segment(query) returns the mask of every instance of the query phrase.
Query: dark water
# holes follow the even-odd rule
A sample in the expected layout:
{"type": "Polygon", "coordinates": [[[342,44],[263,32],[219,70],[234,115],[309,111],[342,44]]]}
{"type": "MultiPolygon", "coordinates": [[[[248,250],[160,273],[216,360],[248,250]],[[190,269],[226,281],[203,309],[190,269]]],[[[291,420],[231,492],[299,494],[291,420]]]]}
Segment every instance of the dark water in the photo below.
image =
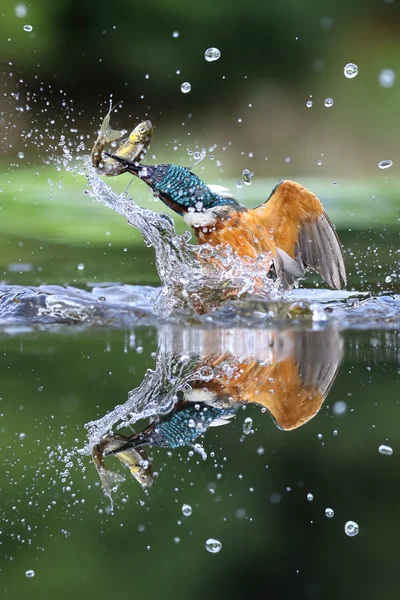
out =
{"type": "MultiPolygon", "coordinates": [[[[135,327],[127,330],[63,328],[58,330],[2,333],[1,452],[3,471],[1,502],[1,586],[5,597],[19,598],[26,594],[35,599],[48,595],[105,598],[128,594],[157,598],[170,588],[178,598],[241,597],[251,588],[255,593],[283,597],[318,598],[395,596],[400,582],[397,572],[398,484],[399,338],[397,330],[339,331],[337,327],[284,329],[209,328],[135,327]],[[188,381],[192,389],[216,385],[224,406],[234,406],[234,382],[238,375],[244,405],[235,405],[234,415],[225,426],[207,428],[201,441],[207,455],[206,461],[189,447],[169,448],[146,447],[156,476],[153,485],[145,492],[114,457],[104,459],[108,467],[127,476],[114,495],[114,513],[102,491],[91,457],[78,452],[91,438],[84,424],[99,419],[104,432],[104,418],[109,412],[116,425],[125,419],[135,421],[146,406],[153,415],[171,410],[175,396],[182,402],[181,382],[188,381]],[[212,555],[204,548],[208,537],[222,542],[221,552],[212,555]],[[344,533],[345,522],[352,520],[359,525],[359,534],[351,538],[344,533]],[[219,366],[224,365],[231,387],[227,390],[226,378],[214,381],[219,366]],[[297,413],[296,397],[309,405],[301,418],[297,413]],[[393,448],[393,456],[381,454],[378,449],[383,443],[393,448]],[[278,428],[265,407],[274,413],[280,427],[298,427],[289,432],[278,428]],[[214,368],[199,379],[196,373],[206,365],[214,368]],[[192,506],[191,516],[182,515],[183,503],[192,506]],[[332,519],[324,515],[327,508],[334,510],[332,519]],[[256,376],[263,385],[256,395],[256,376]],[[31,569],[35,574],[30,579],[25,573],[31,569]],[[140,411],[133,416],[134,402],[140,411]]],[[[136,432],[144,428],[149,421],[139,419],[134,426],[136,432]]],[[[133,435],[128,427],[118,432],[133,435]]]]}

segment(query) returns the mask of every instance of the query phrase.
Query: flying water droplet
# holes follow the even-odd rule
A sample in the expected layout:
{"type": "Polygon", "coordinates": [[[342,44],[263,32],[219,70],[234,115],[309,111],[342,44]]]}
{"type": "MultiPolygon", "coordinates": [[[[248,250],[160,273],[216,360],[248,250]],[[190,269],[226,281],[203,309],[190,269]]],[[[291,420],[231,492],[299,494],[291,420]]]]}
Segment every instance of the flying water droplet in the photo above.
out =
{"type": "Polygon", "coordinates": [[[356,536],[359,532],[359,526],[356,522],[352,521],[348,521],[345,525],[345,532],[347,536],[352,537],[356,536]]]}
{"type": "Polygon", "coordinates": [[[386,456],[391,456],[393,453],[393,448],[387,445],[382,444],[382,445],[379,446],[379,453],[386,456]]]}
{"type": "Polygon", "coordinates": [[[28,32],[32,32],[33,28],[31,25],[27,24],[26,25],[25,24],[23,28],[24,30],[24,31],[28,32]]]}
{"type": "Polygon", "coordinates": [[[182,509],[182,514],[185,516],[190,516],[192,513],[192,508],[191,506],[187,504],[183,504],[182,509]]]}
{"type": "Polygon", "coordinates": [[[389,88],[393,86],[394,82],[395,82],[396,76],[395,72],[391,69],[384,69],[382,70],[381,70],[378,76],[378,80],[380,85],[385,88],[389,88]]]}
{"type": "Polygon", "coordinates": [[[18,158],[23,159],[25,155],[24,152],[18,152],[18,158]]]}
{"type": "Polygon", "coordinates": [[[252,179],[254,175],[255,174],[248,169],[244,169],[242,173],[242,177],[245,184],[247,185],[251,185],[252,183],[252,179]]]}
{"type": "Polygon", "coordinates": [[[181,84],[181,88],[182,93],[186,93],[190,92],[191,88],[191,84],[189,82],[185,82],[181,84]]]}
{"type": "Polygon", "coordinates": [[[358,67],[356,64],[352,63],[349,63],[345,65],[344,70],[344,75],[348,78],[350,79],[356,77],[358,73],[358,67]]]}
{"type": "Polygon", "coordinates": [[[307,495],[307,500],[309,501],[313,501],[314,497],[313,498],[313,494],[309,493],[307,495]]]}
{"type": "Polygon", "coordinates": [[[221,53],[219,49],[214,47],[211,47],[206,50],[204,55],[207,62],[211,62],[215,61],[219,59],[221,55],[221,53]]]}
{"type": "Polygon", "coordinates": [[[389,168],[393,165],[393,161],[388,159],[389,160],[383,160],[378,163],[378,167],[381,169],[385,169],[389,168]]]}
{"type": "Polygon", "coordinates": [[[178,31],[174,31],[172,34],[173,38],[177,38],[179,37],[179,33],[178,31]]]}
{"type": "Polygon", "coordinates": [[[313,106],[313,102],[312,100],[308,100],[306,103],[306,106],[309,108],[313,106]]]}
{"type": "Polygon", "coordinates": [[[243,429],[243,433],[246,435],[250,434],[253,424],[253,420],[249,417],[248,417],[244,420],[243,429]]]}
{"type": "Polygon", "coordinates": [[[327,508],[326,507],[325,512],[326,517],[331,518],[334,516],[334,510],[330,508],[327,508]]]}
{"type": "Polygon", "coordinates": [[[22,3],[18,3],[15,7],[14,11],[17,18],[24,18],[27,14],[28,13],[28,9],[26,5],[22,3]]]}
{"type": "Polygon", "coordinates": [[[25,573],[25,574],[27,578],[31,578],[35,576],[35,574],[34,570],[27,570],[25,573]]]}
{"type": "Polygon", "coordinates": [[[336,401],[333,405],[333,412],[336,416],[340,416],[345,414],[347,410],[347,405],[345,401],[339,400],[340,401],[336,401]]]}
{"type": "Polygon", "coordinates": [[[324,102],[325,107],[332,107],[334,103],[333,99],[331,98],[326,98],[324,102]]]}
{"type": "Polygon", "coordinates": [[[213,553],[219,553],[222,547],[222,543],[216,539],[210,538],[206,541],[206,548],[208,552],[213,553]]]}

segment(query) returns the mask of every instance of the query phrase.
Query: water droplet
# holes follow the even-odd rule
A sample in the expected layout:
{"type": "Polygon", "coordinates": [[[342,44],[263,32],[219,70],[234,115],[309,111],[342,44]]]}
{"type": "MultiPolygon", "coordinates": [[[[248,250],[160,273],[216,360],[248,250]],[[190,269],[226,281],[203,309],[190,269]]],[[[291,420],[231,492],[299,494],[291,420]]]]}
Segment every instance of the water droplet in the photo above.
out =
{"type": "Polygon", "coordinates": [[[24,31],[28,32],[32,32],[33,28],[31,25],[27,24],[26,25],[25,24],[23,28],[24,30],[24,31]]]}
{"type": "Polygon", "coordinates": [[[82,263],[81,263],[77,265],[77,269],[80,271],[83,271],[85,269],[85,265],[82,263]]]}
{"type": "Polygon", "coordinates": [[[18,158],[23,159],[25,155],[24,152],[18,152],[18,158]]]}
{"type": "Polygon", "coordinates": [[[150,75],[149,74],[145,74],[145,78],[148,79],[150,78],[150,75]]]}
{"type": "Polygon", "coordinates": [[[244,420],[243,429],[243,433],[246,435],[250,434],[253,424],[253,420],[249,417],[248,417],[244,420]]]}
{"type": "Polygon", "coordinates": [[[324,102],[325,107],[329,107],[333,106],[334,102],[332,98],[326,98],[324,102]]]}
{"type": "Polygon", "coordinates": [[[206,50],[204,55],[206,60],[206,61],[211,62],[215,61],[219,59],[221,55],[221,53],[219,49],[214,47],[211,47],[206,50]]]}
{"type": "Polygon", "coordinates": [[[199,378],[205,381],[210,381],[214,376],[214,372],[212,368],[208,366],[204,366],[199,369],[199,378]]]}
{"type": "Polygon", "coordinates": [[[190,516],[192,513],[192,508],[191,506],[187,504],[183,504],[182,509],[182,514],[185,516],[190,516]]]}
{"type": "Polygon", "coordinates": [[[333,406],[333,412],[336,416],[340,416],[345,414],[347,410],[347,406],[346,402],[339,400],[341,401],[336,401],[333,406]]]}
{"type": "Polygon", "coordinates": [[[31,578],[35,576],[35,574],[34,570],[27,570],[25,573],[26,577],[31,578]]]}
{"type": "Polygon", "coordinates": [[[178,31],[174,31],[172,34],[173,39],[174,38],[178,38],[179,37],[179,33],[178,31]]]}
{"type": "Polygon", "coordinates": [[[344,70],[344,75],[348,78],[350,79],[356,77],[358,73],[358,67],[356,64],[352,63],[349,63],[345,65],[344,70]]]}
{"type": "Polygon", "coordinates": [[[325,16],[321,18],[320,23],[322,28],[325,29],[329,29],[331,28],[333,23],[333,19],[332,18],[328,16],[325,16]]]}
{"type": "Polygon", "coordinates": [[[22,433],[19,434],[19,438],[20,440],[24,440],[26,436],[26,434],[22,432],[22,433]]]}
{"type": "Polygon", "coordinates": [[[386,276],[385,281],[386,283],[390,283],[392,282],[392,278],[389,274],[388,276],[386,276]]]}
{"type": "Polygon", "coordinates": [[[255,174],[248,169],[244,169],[242,173],[242,176],[243,180],[246,185],[251,185],[253,176],[255,174]]]}
{"type": "Polygon", "coordinates": [[[334,516],[334,510],[330,508],[327,508],[326,507],[325,512],[326,517],[331,518],[334,516]]]}
{"type": "Polygon", "coordinates": [[[215,539],[211,538],[209,538],[206,542],[206,546],[205,546],[208,552],[213,553],[217,553],[221,550],[222,546],[221,542],[215,539]]]}
{"type": "Polygon", "coordinates": [[[378,167],[381,169],[385,169],[389,168],[393,165],[393,161],[388,159],[389,160],[383,160],[378,163],[378,167]]]}
{"type": "Polygon", "coordinates": [[[382,455],[391,456],[393,453],[393,448],[387,445],[385,445],[383,444],[379,446],[379,451],[382,455]]]}
{"type": "Polygon", "coordinates": [[[356,536],[359,532],[359,526],[356,522],[352,521],[347,521],[344,528],[347,536],[352,537],[356,536]]]}
{"type": "Polygon", "coordinates": [[[378,80],[380,85],[385,88],[389,88],[393,86],[394,82],[395,82],[396,76],[395,72],[391,69],[384,69],[382,70],[381,70],[378,76],[378,80]]]}
{"type": "Polygon", "coordinates": [[[313,498],[313,494],[309,493],[307,495],[307,500],[309,501],[313,501],[314,497],[313,498]]]}
{"type": "Polygon", "coordinates": [[[306,103],[306,106],[309,108],[313,106],[313,102],[312,100],[308,100],[306,103]]]}
{"type": "Polygon", "coordinates": [[[191,88],[191,84],[189,82],[185,82],[181,84],[181,88],[182,93],[186,93],[190,92],[191,88]]]}
{"type": "Polygon", "coordinates": [[[24,18],[27,14],[28,13],[28,9],[26,5],[22,3],[18,3],[15,7],[14,11],[17,18],[24,18]]]}

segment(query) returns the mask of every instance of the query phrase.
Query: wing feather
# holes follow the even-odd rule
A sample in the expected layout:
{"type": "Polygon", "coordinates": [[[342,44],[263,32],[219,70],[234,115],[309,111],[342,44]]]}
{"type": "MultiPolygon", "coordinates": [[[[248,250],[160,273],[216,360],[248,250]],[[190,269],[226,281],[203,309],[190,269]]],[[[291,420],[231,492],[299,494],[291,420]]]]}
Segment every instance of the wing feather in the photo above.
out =
{"type": "Polygon", "coordinates": [[[282,181],[276,186],[267,202],[257,208],[250,211],[247,220],[253,230],[257,229],[256,233],[261,245],[260,250],[272,252],[275,270],[283,285],[287,289],[293,286],[304,274],[306,266],[319,273],[332,288],[341,289],[346,283],[346,273],[342,248],[334,227],[317,196],[296,182],[288,181],[282,181]]]}

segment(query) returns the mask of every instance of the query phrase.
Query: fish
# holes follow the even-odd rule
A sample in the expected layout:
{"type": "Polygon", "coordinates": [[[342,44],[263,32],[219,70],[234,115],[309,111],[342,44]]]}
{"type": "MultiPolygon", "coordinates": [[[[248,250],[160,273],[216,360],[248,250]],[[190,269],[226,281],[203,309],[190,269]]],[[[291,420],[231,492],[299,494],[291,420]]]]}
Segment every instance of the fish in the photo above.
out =
{"type": "MultiPolygon", "coordinates": [[[[112,129],[110,122],[110,115],[113,109],[111,108],[107,114],[103,121],[97,138],[93,146],[91,153],[91,159],[92,165],[101,174],[107,176],[117,176],[127,172],[127,168],[119,162],[111,158],[103,159],[103,151],[106,145],[116,141],[124,135],[124,132],[112,129]]],[[[153,127],[151,121],[145,120],[137,125],[132,131],[126,141],[119,146],[115,153],[116,156],[139,163],[144,157],[150,146],[153,133],[153,127]]]]}
{"type": "Polygon", "coordinates": [[[104,491],[111,501],[112,497],[112,492],[116,490],[121,483],[125,481],[125,477],[118,473],[107,469],[104,462],[104,456],[113,455],[128,469],[133,477],[145,488],[152,485],[154,478],[151,462],[143,450],[132,447],[121,451],[120,450],[126,443],[129,437],[113,434],[107,434],[101,438],[99,443],[94,445],[92,449],[92,457],[104,491]]]}

